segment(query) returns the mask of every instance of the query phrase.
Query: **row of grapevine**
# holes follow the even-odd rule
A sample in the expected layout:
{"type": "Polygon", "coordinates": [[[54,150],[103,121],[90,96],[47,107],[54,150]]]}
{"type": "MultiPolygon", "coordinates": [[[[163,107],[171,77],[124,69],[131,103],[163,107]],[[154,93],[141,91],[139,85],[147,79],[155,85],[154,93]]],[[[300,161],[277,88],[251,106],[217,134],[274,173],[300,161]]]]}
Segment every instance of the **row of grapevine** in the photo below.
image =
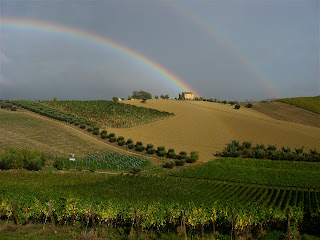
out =
{"type": "Polygon", "coordinates": [[[286,212],[278,210],[271,210],[254,206],[243,208],[240,206],[226,206],[215,204],[204,206],[197,206],[191,203],[184,205],[160,202],[148,202],[150,203],[136,201],[128,202],[117,200],[111,200],[103,202],[94,203],[89,201],[81,201],[80,199],[72,197],[67,197],[62,199],[51,199],[47,202],[42,199],[35,198],[19,199],[13,199],[2,198],[0,205],[1,218],[7,220],[17,218],[20,223],[24,224],[32,222],[44,223],[49,217],[49,211],[57,223],[62,225],[67,223],[72,224],[79,222],[83,224],[87,223],[91,213],[93,214],[96,224],[103,225],[132,226],[135,220],[139,219],[139,226],[142,230],[153,229],[176,229],[181,223],[181,211],[183,209],[186,226],[191,229],[199,229],[199,227],[206,229],[210,229],[214,225],[221,227],[230,226],[232,222],[232,213],[234,213],[234,224],[237,234],[241,234],[245,230],[250,229],[252,230],[261,226],[274,223],[282,224],[285,230],[287,219],[287,214],[289,213],[292,221],[297,226],[303,219],[302,211],[298,208],[293,208],[286,212]],[[15,214],[12,213],[15,207],[15,214]],[[49,209],[48,202],[50,203],[50,209],[49,209]]]}
{"type": "Polygon", "coordinates": [[[120,154],[120,153],[109,151],[111,150],[106,150],[101,152],[89,155],[83,158],[77,158],[76,161],[71,161],[67,158],[56,158],[54,166],[60,170],[63,168],[70,169],[74,168],[90,170],[96,169],[103,170],[130,170],[135,167],[142,168],[149,164],[148,160],[144,158],[131,155],[120,154]]]}
{"type": "Polygon", "coordinates": [[[143,124],[149,123],[155,120],[165,118],[174,115],[167,112],[164,112],[149,108],[139,107],[133,105],[110,101],[98,100],[96,101],[47,101],[42,103],[53,108],[57,109],[73,114],[84,117],[92,121],[97,122],[102,126],[111,127],[131,127],[143,124]]]}
{"type": "Polygon", "coordinates": [[[109,177],[80,173],[66,174],[62,176],[48,173],[23,173],[15,174],[3,172],[0,176],[2,199],[0,210],[3,219],[12,218],[10,200],[14,201],[18,209],[19,217],[25,222],[44,220],[48,211],[46,203],[50,200],[55,218],[59,223],[79,221],[83,223],[87,218],[88,208],[91,204],[96,214],[96,220],[102,224],[113,222],[125,224],[131,221],[127,216],[135,206],[141,214],[141,227],[147,228],[158,227],[168,227],[177,224],[181,209],[186,211],[186,221],[189,228],[195,228],[201,224],[205,228],[211,227],[214,221],[222,225],[230,225],[231,211],[235,211],[237,222],[237,229],[252,228],[260,224],[268,224],[274,221],[283,223],[290,212],[292,222],[296,217],[300,222],[307,214],[313,225],[317,226],[320,214],[319,209],[320,194],[319,190],[298,188],[272,188],[256,185],[250,185],[220,181],[197,179],[189,179],[177,177],[143,176],[122,175],[109,177]]]}
{"type": "Polygon", "coordinates": [[[57,109],[52,108],[35,101],[23,100],[5,100],[7,101],[2,100],[2,102],[5,102],[14,106],[17,106],[28,110],[39,114],[43,116],[55,119],[61,121],[76,125],[83,124],[90,126],[96,126],[97,124],[96,122],[88,120],[88,119],[69,113],[64,112],[57,109]]]}

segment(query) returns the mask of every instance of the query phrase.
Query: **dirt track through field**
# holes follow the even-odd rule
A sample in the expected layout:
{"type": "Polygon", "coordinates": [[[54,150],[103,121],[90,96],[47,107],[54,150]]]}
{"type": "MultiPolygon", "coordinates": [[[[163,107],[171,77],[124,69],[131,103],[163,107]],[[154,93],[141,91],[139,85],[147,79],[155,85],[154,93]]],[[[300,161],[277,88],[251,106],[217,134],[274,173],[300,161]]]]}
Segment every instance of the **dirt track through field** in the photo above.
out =
{"type": "Polygon", "coordinates": [[[138,100],[132,101],[124,101],[124,103],[140,106],[152,108],[164,111],[172,112],[176,115],[167,119],[157,121],[149,124],[125,129],[111,128],[107,129],[109,133],[114,132],[118,136],[124,136],[126,139],[131,138],[135,141],[142,141],[144,145],[151,143],[156,146],[164,146],[167,148],[173,148],[178,152],[184,150],[188,152],[195,150],[200,152],[200,161],[207,161],[213,158],[213,154],[217,151],[222,151],[224,147],[234,139],[242,141],[252,141],[252,143],[276,144],[278,147],[287,146],[291,148],[305,146],[305,149],[314,148],[320,149],[320,128],[285,121],[277,120],[262,113],[246,108],[242,108],[235,110],[232,106],[216,103],[206,102],[188,101],[166,100],[159,99],[157,100],[148,100],[145,105],[138,100]]]}

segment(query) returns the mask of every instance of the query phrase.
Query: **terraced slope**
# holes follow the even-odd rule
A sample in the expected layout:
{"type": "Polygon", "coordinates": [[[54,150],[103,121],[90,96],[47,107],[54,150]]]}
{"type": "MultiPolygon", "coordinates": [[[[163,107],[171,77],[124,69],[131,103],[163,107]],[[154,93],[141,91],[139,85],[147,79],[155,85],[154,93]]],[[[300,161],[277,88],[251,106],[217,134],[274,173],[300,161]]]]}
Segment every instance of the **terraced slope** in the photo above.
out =
{"type": "Polygon", "coordinates": [[[320,115],[298,107],[284,103],[280,102],[268,102],[266,103],[253,103],[253,107],[252,109],[265,114],[278,120],[280,120],[302,124],[320,128],[320,115]]]}

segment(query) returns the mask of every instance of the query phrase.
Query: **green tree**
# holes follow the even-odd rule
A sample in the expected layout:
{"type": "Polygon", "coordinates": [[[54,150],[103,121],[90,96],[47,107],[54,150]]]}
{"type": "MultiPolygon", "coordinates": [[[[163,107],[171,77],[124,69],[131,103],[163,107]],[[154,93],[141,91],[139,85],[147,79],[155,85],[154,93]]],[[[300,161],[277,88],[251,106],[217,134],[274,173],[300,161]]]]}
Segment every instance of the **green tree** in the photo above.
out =
{"type": "Polygon", "coordinates": [[[164,95],[161,94],[160,98],[161,97],[163,99],[169,99],[169,95],[168,94],[164,95]]]}
{"type": "Polygon", "coordinates": [[[115,102],[118,102],[119,101],[118,97],[114,97],[111,99],[115,102]]]}
{"type": "Polygon", "coordinates": [[[131,97],[131,98],[140,99],[146,98],[147,99],[152,99],[152,94],[148,92],[140,90],[141,91],[134,91],[131,97]]]}

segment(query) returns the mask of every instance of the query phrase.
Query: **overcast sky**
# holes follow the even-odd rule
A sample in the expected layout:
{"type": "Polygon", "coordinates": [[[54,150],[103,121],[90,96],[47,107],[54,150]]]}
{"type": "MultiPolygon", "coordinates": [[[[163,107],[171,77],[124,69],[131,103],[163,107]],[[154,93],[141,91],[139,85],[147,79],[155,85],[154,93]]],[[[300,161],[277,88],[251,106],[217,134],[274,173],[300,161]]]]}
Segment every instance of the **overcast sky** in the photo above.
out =
{"type": "Polygon", "coordinates": [[[193,90],[206,98],[215,98],[223,100],[254,100],[281,97],[313,96],[320,95],[319,61],[320,31],[319,17],[320,11],[320,0],[166,0],[0,0],[1,16],[0,45],[0,99],[51,99],[55,97],[59,99],[110,99],[114,96],[126,98],[135,90],[149,91],[152,95],[169,94],[170,98],[175,98],[183,89],[167,77],[140,60],[118,49],[98,43],[88,38],[27,27],[7,25],[4,20],[10,18],[26,19],[63,26],[101,36],[136,52],[163,67],[179,78],[193,90]]]}

